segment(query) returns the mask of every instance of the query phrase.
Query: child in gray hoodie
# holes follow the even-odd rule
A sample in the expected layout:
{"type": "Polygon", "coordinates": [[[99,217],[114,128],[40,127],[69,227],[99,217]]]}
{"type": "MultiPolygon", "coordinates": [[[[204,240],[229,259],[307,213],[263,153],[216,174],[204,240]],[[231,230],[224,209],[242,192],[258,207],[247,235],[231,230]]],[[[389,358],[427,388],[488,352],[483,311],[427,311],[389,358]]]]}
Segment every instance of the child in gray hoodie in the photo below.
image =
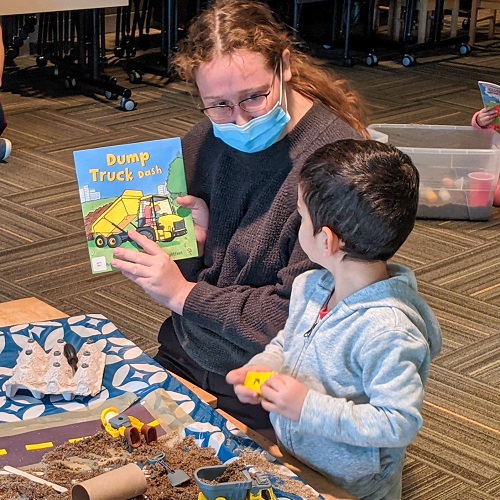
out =
{"type": "Polygon", "coordinates": [[[358,141],[349,139],[323,146],[305,162],[299,177],[298,210],[302,218],[299,234],[300,244],[310,259],[324,268],[307,272],[294,279],[288,318],[285,326],[260,354],[255,355],[245,366],[229,372],[226,378],[242,402],[260,404],[269,412],[279,445],[308,465],[360,499],[400,499],[402,472],[406,447],[414,440],[422,424],[421,410],[430,362],[440,351],[442,341],[440,328],[434,314],[418,293],[415,275],[407,267],[387,263],[405,241],[414,226],[418,200],[419,175],[410,158],[393,147],[373,141],[358,141]],[[275,372],[260,388],[260,394],[243,384],[248,372],[275,372]]]}

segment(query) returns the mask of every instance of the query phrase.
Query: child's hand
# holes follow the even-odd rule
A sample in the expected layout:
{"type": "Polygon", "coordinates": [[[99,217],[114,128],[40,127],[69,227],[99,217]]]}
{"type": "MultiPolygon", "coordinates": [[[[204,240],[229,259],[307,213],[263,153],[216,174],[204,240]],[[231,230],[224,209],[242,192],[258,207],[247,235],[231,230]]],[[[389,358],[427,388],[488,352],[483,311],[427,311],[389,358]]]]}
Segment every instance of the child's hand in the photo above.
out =
{"type": "Polygon", "coordinates": [[[231,371],[226,375],[226,382],[234,386],[235,394],[242,403],[255,404],[260,404],[262,399],[260,395],[255,391],[245,386],[244,383],[247,372],[260,372],[258,371],[267,372],[271,371],[269,367],[260,365],[253,365],[249,366],[245,366],[231,371]]]}
{"type": "Polygon", "coordinates": [[[484,128],[491,124],[497,117],[498,113],[495,107],[490,108],[484,108],[480,110],[476,118],[476,122],[480,127],[484,128]]]}
{"type": "Polygon", "coordinates": [[[261,386],[261,391],[263,398],[261,404],[265,410],[279,414],[295,422],[299,421],[304,401],[309,390],[305,385],[288,375],[276,373],[261,386]]]}

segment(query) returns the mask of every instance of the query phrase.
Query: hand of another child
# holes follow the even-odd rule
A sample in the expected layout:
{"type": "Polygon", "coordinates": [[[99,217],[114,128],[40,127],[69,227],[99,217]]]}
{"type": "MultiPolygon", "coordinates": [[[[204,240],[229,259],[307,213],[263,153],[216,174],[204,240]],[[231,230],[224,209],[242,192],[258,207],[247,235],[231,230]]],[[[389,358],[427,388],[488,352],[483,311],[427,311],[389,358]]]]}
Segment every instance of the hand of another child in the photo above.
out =
{"type": "Polygon", "coordinates": [[[291,376],[278,373],[276,373],[261,386],[261,391],[263,398],[261,405],[265,410],[279,414],[293,421],[298,422],[302,411],[303,404],[309,390],[309,388],[291,376]]]}
{"type": "Polygon", "coordinates": [[[242,403],[253,404],[261,404],[262,397],[254,390],[244,385],[245,379],[248,372],[268,372],[270,371],[269,367],[261,365],[249,365],[251,366],[246,366],[230,371],[226,376],[226,382],[234,386],[234,391],[238,398],[242,403]]]}
{"type": "Polygon", "coordinates": [[[483,128],[487,127],[489,125],[497,118],[498,114],[495,106],[491,108],[485,108],[481,109],[476,117],[476,121],[479,126],[483,128]]]}

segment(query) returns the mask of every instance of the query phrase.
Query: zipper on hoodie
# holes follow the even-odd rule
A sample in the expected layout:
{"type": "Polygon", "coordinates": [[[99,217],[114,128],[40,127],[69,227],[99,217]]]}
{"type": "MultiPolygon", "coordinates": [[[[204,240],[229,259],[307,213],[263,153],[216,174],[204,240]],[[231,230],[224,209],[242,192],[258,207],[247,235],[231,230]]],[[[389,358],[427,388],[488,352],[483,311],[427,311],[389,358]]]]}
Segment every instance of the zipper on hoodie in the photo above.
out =
{"type": "Polygon", "coordinates": [[[314,329],[318,324],[320,320],[321,311],[327,307],[329,301],[333,294],[334,290],[332,290],[329,294],[327,298],[324,303],[320,309],[312,326],[305,332],[303,336],[306,338],[310,337],[311,334],[314,329]]]}
{"type": "Polygon", "coordinates": [[[310,337],[311,334],[315,327],[318,325],[319,321],[319,312],[312,326],[305,332],[303,336],[306,338],[310,337]]]}

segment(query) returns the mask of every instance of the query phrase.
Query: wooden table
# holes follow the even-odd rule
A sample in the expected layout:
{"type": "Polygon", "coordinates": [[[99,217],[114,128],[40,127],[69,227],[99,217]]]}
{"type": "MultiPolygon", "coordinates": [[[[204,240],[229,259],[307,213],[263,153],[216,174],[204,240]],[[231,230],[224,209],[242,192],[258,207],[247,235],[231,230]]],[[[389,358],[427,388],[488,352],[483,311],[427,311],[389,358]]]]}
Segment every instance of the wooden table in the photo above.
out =
{"type": "MultiPolygon", "coordinates": [[[[254,431],[222,410],[216,409],[220,414],[246,434],[261,447],[279,460],[297,475],[323,495],[326,500],[342,500],[355,498],[340,488],[332,484],[319,474],[306,466],[287,453],[283,453],[276,445],[258,433],[254,431]]],[[[31,323],[66,318],[68,315],[36,298],[31,297],[23,299],[0,303],[0,327],[4,327],[24,323],[31,323]]],[[[179,381],[187,387],[201,399],[215,408],[217,401],[216,397],[195,385],[172,373],[179,381]]]]}
{"type": "Polygon", "coordinates": [[[88,9],[127,6],[129,0],[0,0],[0,16],[7,15],[32,14],[49,12],[88,9]]]}

